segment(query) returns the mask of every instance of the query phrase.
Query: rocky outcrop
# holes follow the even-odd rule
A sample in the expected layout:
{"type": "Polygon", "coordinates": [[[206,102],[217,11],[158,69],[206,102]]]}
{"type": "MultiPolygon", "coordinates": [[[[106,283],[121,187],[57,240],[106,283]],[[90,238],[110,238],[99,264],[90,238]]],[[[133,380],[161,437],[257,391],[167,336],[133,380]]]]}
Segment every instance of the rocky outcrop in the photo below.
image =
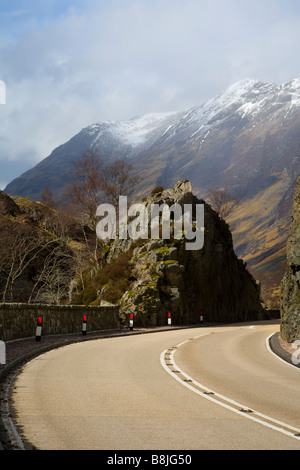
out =
{"type": "Polygon", "coordinates": [[[281,337],[286,341],[291,342],[300,338],[300,176],[297,181],[297,185],[293,203],[290,230],[287,245],[287,269],[281,285],[281,337]]]}
{"type": "Polygon", "coordinates": [[[192,204],[195,209],[197,204],[204,204],[204,244],[202,249],[186,250],[186,238],[152,239],[132,241],[116,240],[111,247],[108,259],[110,261],[126,249],[132,249],[130,286],[120,300],[120,313],[122,320],[126,323],[130,312],[134,313],[137,324],[141,326],[166,324],[167,314],[171,311],[173,324],[184,324],[199,323],[200,312],[203,312],[205,321],[214,322],[230,322],[262,319],[266,315],[261,303],[259,285],[247,270],[244,262],[237,257],[233,249],[232,237],[228,226],[207,203],[193,195],[191,184],[185,180],[177,183],[174,188],[153,195],[144,202],[150,211],[151,204],[181,205],[192,204]]]}
{"type": "Polygon", "coordinates": [[[15,203],[11,197],[0,190],[0,217],[3,216],[11,216],[13,217],[20,214],[21,212],[19,206],[15,203]]]}

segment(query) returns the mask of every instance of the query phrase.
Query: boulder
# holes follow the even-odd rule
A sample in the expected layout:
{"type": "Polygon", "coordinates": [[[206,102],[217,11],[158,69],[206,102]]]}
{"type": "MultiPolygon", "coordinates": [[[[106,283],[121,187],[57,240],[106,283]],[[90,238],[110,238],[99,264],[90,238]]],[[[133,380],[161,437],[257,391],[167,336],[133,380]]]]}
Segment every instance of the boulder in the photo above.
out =
{"type": "Polygon", "coordinates": [[[0,216],[12,216],[14,217],[20,214],[21,212],[18,205],[15,203],[11,197],[2,191],[0,189],[0,216]]]}

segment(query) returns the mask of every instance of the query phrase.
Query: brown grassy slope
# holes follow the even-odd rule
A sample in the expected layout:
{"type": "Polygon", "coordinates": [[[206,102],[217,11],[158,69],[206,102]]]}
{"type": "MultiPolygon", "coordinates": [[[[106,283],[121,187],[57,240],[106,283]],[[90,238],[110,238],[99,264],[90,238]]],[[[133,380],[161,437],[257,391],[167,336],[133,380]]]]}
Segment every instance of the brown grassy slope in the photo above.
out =
{"type": "Polygon", "coordinates": [[[289,181],[283,173],[277,182],[265,190],[260,192],[252,198],[244,200],[237,205],[228,220],[232,231],[235,249],[238,254],[247,262],[248,268],[257,280],[261,281],[263,297],[269,308],[279,308],[280,285],[285,269],[286,247],[290,221],[290,216],[289,211],[282,215],[279,214],[281,210],[282,198],[286,192],[289,181]]]}

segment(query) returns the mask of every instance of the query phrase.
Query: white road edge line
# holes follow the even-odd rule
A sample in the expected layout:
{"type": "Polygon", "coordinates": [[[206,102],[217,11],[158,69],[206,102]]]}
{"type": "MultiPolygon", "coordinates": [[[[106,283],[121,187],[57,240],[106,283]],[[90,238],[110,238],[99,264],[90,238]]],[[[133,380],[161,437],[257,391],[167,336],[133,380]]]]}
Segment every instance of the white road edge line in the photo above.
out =
{"type": "MultiPolygon", "coordinates": [[[[225,403],[223,403],[217,400],[210,395],[206,395],[181,379],[178,375],[173,373],[166,364],[164,358],[168,350],[166,349],[160,354],[160,361],[162,366],[170,376],[189,389],[200,396],[217,404],[241,416],[249,419],[295,439],[300,440],[300,429],[294,427],[256,411],[251,408],[251,415],[242,412],[225,403]],[[291,430],[290,431],[284,430],[281,426],[291,430]],[[270,421],[268,422],[262,420],[264,419],[270,421]]],[[[174,359],[175,349],[170,355],[169,360],[176,369],[178,371],[188,380],[197,386],[208,392],[212,393],[216,396],[225,401],[239,407],[241,409],[249,409],[249,407],[240,404],[231,399],[213,391],[196,381],[179,368],[174,359]]],[[[191,340],[187,340],[175,346],[177,348],[191,340]]],[[[195,339],[210,334],[208,333],[192,338],[195,339]]]]}

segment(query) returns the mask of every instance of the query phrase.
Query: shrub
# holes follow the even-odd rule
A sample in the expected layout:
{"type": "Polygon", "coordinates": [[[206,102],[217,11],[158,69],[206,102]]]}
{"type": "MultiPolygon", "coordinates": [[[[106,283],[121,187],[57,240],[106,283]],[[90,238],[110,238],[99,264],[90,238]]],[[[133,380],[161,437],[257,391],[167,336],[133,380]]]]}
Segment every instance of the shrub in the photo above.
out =
{"type": "Polygon", "coordinates": [[[152,196],[153,196],[157,194],[162,192],[164,190],[163,186],[157,186],[152,190],[151,195],[152,196]]]}

